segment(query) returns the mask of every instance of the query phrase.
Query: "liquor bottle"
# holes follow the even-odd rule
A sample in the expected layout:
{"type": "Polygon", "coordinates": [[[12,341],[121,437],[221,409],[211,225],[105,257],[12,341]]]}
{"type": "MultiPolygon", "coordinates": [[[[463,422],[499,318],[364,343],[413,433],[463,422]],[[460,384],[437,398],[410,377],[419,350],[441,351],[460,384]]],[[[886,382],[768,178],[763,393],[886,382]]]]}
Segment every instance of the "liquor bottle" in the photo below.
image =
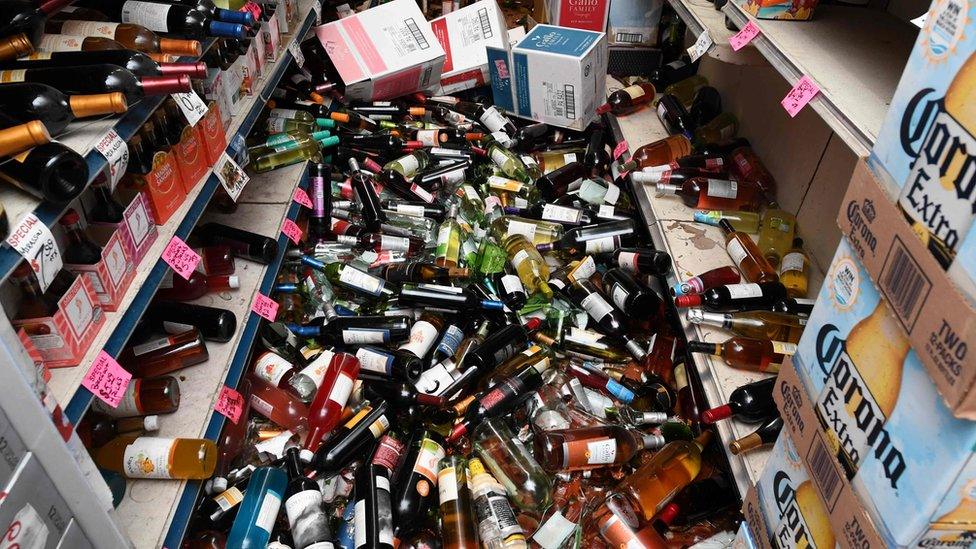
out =
{"type": "Polygon", "coordinates": [[[633,152],[631,160],[620,165],[620,171],[625,172],[656,166],[668,165],[680,157],[690,154],[691,150],[691,142],[683,135],[673,135],[664,139],[641,146],[633,152]]]}
{"type": "Polygon", "coordinates": [[[479,540],[484,547],[528,547],[523,530],[519,524],[508,500],[503,486],[486,470],[480,459],[472,458],[468,463],[468,475],[479,540]]]}
{"type": "Polygon", "coordinates": [[[258,467],[251,475],[247,490],[227,537],[227,547],[253,548],[266,547],[271,536],[280,508],[282,499],[288,484],[288,476],[282,469],[274,467],[258,467]]]}
{"type": "Polygon", "coordinates": [[[63,205],[69,203],[84,190],[88,179],[88,167],[83,157],[73,150],[58,142],[50,142],[32,148],[8,159],[0,165],[0,180],[15,186],[19,189],[55,205],[63,205]]]}
{"type": "Polygon", "coordinates": [[[301,370],[284,358],[270,351],[265,351],[254,360],[253,375],[275,387],[291,392],[302,402],[308,403],[316,393],[317,388],[312,379],[304,378],[302,383],[291,383],[301,370]]]}
{"type": "Polygon", "coordinates": [[[603,273],[602,282],[604,291],[608,293],[615,306],[627,316],[638,319],[663,318],[664,312],[664,302],[654,291],[640,283],[626,270],[619,268],[612,268],[603,273]]]}
{"type": "MultiPolygon", "coordinates": [[[[743,210],[754,211],[760,207],[761,201],[758,186],[749,182],[694,176],[679,183],[663,182],[655,183],[658,196],[674,195],[679,197],[685,205],[691,208],[709,210],[743,210]]],[[[631,176],[635,182],[657,179],[656,175],[643,172],[636,172],[631,176]]]]}
{"type": "Polygon", "coordinates": [[[204,362],[210,357],[205,343],[199,331],[195,328],[182,333],[153,340],[126,348],[118,358],[120,364],[137,377],[155,377],[204,362]]]}
{"type": "Polygon", "coordinates": [[[393,521],[394,517],[391,501],[390,466],[395,466],[395,461],[399,456],[397,452],[392,452],[396,455],[383,455],[389,452],[389,448],[380,443],[372,454],[357,470],[355,480],[355,493],[356,497],[355,510],[355,549],[394,549],[393,521]]]}
{"type": "Polygon", "coordinates": [[[516,324],[511,324],[493,332],[487,329],[487,323],[480,326],[478,334],[462,342],[454,358],[466,368],[475,368],[482,372],[489,372],[521,351],[527,346],[529,341],[527,326],[516,324]],[[479,344],[478,337],[483,331],[484,335],[479,344]]]}
{"type": "Polygon", "coordinates": [[[95,463],[101,468],[120,473],[127,478],[138,479],[205,479],[211,476],[215,467],[217,450],[214,442],[207,439],[120,436],[94,452],[95,463]]]}
{"type": "Polygon", "coordinates": [[[67,238],[66,247],[63,253],[64,262],[68,264],[87,265],[94,265],[100,262],[102,258],[102,248],[88,238],[81,226],[79,214],[73,209],[69,208],[58,221],[63,228],[67,238]]]}
{"type": "Polygon", "coordinates": [[[551,505],[553,492],[550,477],[536,460],[531,451],[515,436],[504,419],[495,417],[484,421],[475,431],[473,438],[474,451],[493,476],[504,486],[511,502],[524,511],[537,517],[551,505]]]}
{"type": "Polygon", "coordinates": [[[438,464],[438,478],[437,483],[439,496],[440,514],[442,522],[442,542],[445,548],[458,549],[475,549],[478,545],[475,527],[470,512],[472,501],[470,486],[467,476],[467,460],[459,456],[446,456],[438,464]]]}
{"type": "Polygon", "coordinates": [[[133,435],[137,436],[146,432],[153,432],[158,431],[158,416],[149,416],[113,419],[106,417],[96,417],[86,416],[79,425],[77,430],[86,447],[96,449],[104,445],[120,435],[133,435]]]}
{"type": "Polygon", "coordinates": [[[762,219],[762,225],[759,232],[759,238],[757,245],[762,254],[774,269],[778,268],[782,259],[788,251],[793,241],[796,221],[794,215],[771,205],[765,212],[762,219]]]}
{"type": "Polygon", "coordinates": [[[551,242],[537,245],[537,249],[541,252],[546,252],[552,250],[561,250],[565,255],[577,256],[612,252],[622,246],[627,246],[636,237],[636,227],[633,218],[605,223],[600,223],[576,227],[564,232],[551,242]]]}
{"type": "Polygon", "coordinates": [[[706,423],[712,423],[732,417],[747,423],[759,423],[779,414],[772,396],[777,378],[773,377],[746,384],[737,388],[730,394],[728,403],[702,412],[700,416],[702,421],[706,423]]]}
{"type": "Polygon", "coordinates": [[[300,337],[313,337],[326,344],[388,344],[403,341],[408,338],[412,317],[398,315],[394,316],[340,316],[332,319],[326,324],[303,326],[288,326],[291,332],[300,337]]]}
{"type": "Polygon", "coordinates": [[[666,275],[671,272],[672,262],[670,254],[664,251],[647,248],[624,248],[615,249],[612,254],[612,262],[622,269],[636,275],[666,275]]]}
{"type": "Polygon", "coordinates": [[[114,418],[123,418],[165,414],[175,412],[180,406],[180,387],[176,378],[171,376],[161,376],[150,379],[133,378],[129,383],[118,406],[113,408],[99,399],[95,399],[92,404],[92,409],[103,415],[114,418]]]}
{"type": "Polygon", "coordinates": [[[627,324],[626,320],[614,306],[608,302],[602,293],[588,280],[578,280],[567,287],[568,296],[573,303],[587,312],[591,319],[595,322],[594,329],[607,335],[614,336],[623,334],[627,324]]]}
{"type": "Polygon", "coordinates": [[[187,92],[191,90],[190,79],[187,75],[137,77],[130,70],[114,65],[103,64],[74,67],[44,68],[33,68],[14,71],[0,71],[0,81],[39,83],[53,87],[68,95],[99,94],[118,92],[123,94],[127,104],[134,104],[148,95],[163,95],[180,92],[187,92]]]}
{"type": "Polygon", "coordinates": [[[803,248],[803,239],[794,237],[790,250],[784,256],[779,268],[780,280],[787,289],[787,295],[791,298],[805,298],[808,292],[809,282],[809,260],[803,248]]]}
{"type": "Polygon", "coordinates": [[[233,275],[207,276],[199,271],[193,271],[188,279],[184,279],[171,271],[167,271],[156,294],[156,299],[175,301],[192,301],[212,292],[219,292],[240,288],[239,277],[233,275]]]}
{"type": "Polygon", "coordinates": [[[327,187],[331,181],[331,165],[320,163],[312,163],[309,169],[310,187],[310,197],[312,204],[312,210],[309,214],[307,236],[308,241],[313,244],[327,240],[331,233],[332,193],[327,187]]]}
{"type": "Polygon", "coordinates": [[[405,261],[407,262],[391,263],[383,266],[381,273],[382,278],[394,284],[413,283],[429,283],[448,284],[456,280],[463,280],[470,277],[470,270],[466,268],[454,267],[444,267],[421,261],[405,261]]]}
{"type": "Polygon", "coordinates": [[[264,173],[282,167],[294,164],[308,160],[318,161],[322,147],[319,141],[312,139],[307,139],[294,147],[282,146],[276,147],[276,150],[259,155],[252,159],[251,165],[256,173],[264,173]]]}
{"type": "Polygon", "coordinates": [[[689,309],[687,313],[688,321],[695,324],[703,324],[723,328],[741,336],[761,339],[763,338],[791,343],[797,343],[806,324],[806,319],[792,314],[769,311],[751,311],[727,313],[719,313],[707,312],[700,309],[689,309]]]}
{"type": "Polygon", "coordinates": [[[116,23],[101,21],[86,21],[83,14],[73,12],[70,19],[49,20],[45,26],[45,32],[52,34],[101,37],[112,39],[122,44],[127,48],[144,52],[171,54],[181,56],[199,57],[202,53],[202,48],[199,41],[168,38],[161,38],[152,31],[141,25],[128,23],[116,23]]]}
{"type": "Polygon", "coordinates": [[[429,307],[442,310],[457,311],[465,311],[482,309],[490,311],[501,311],[504,307],[504,303],[496,300],[482,298],[472,287],[462,288],[429,284],[405,284],[400,287],[399,304],[417,307],[429,307]]]}
{"type": "Polygon", "coordinates": [[[544,468],[550,472],[585,470],[624,464],[644,449],[656,450],[664,445],[664,437],[651,433],[645,433],[617,425],[602,426],[571,429],[553,430],[538,434],[533,440],[535,447],[535,454],[544,468]]]}
{"type": "Polygon", "coordinates": [[[225,245],[231,247],[236,257],[247,259],[266,265],[271,263],[277,255],[278,249],[277,240],[244,230],[218,223],[211,222],[198,227],[193,234],[204,245],[225,245]]]}
{"type": "Polygon", "coordinates": [[[782,362],[786,356],[792,356],[796,351],[796,344],[764,339],[755,339],[736,336],[724,342],[715,344],[698,341],[688,341],[688,348],[689,352],[704,353],[722,357],[730,367],[746,370],[773,373],[777,373],[782,362]]]}
{"type": "Polygon", "coordinates": [[[26,34],[21,33],[0,37],[0,62],[12,61],[24,56],[34,53],[34,47],[26,34]]]}
{"type": "Polygon", "coordinates": [[[702,465],[702,451],[711,439],[711,431],[705,431],[693,441],[677,440],[668,443],[650,459],[620,483],[611,493],[621,495],[621,506],[644,520],[650,520],[683,488],[689,484],[698,474],[702,465]]]}
{"type": "Polygon", "coordinates": [[[330,360],[330,365],[326,372],[322,382],[309,409],[309,422],[310,430],[305,442],[305,448],[315,452],[321,442],[338,424],[342,416],[342,410],[346,405],[352,392],[355,381],[360,370],[360,361],[355,357],[347,353],[336,353],[330,360]]]}
{"type": "Polygon", "coordinates": [[[311,466],[320,473],[337,472],[353,460],[367,454],[368,448],[375,444],[390,427],[389,404],[382,402],[373,407],[366,407],[361,410],[342,426],[337,429],[316,451],[311,466]]]}
{"type": "Polygon", "coordinates": [[[741,276],[739,272],[735,267],[726,266],[710,270],[697,276],[691,278],[684,282],[676,283],[671,289],[671,294],[675,296],[692,295],[701,294],[713,288],[723,285],[733,285],[741,283],[741,276]]]}
{"type": "Polygon", "coordinates": [[[747,233],[759,233],[760,217],[756,212],[743,211],[721,210],[698,210],[693,215],[694,221],[714,226],[719,226],[719,222],[723,219],[728,220],[736,230],[747,233]]]}
{"type": "Polygon", "coordinates": [[[12,126],[0,130],[0,158],[17,154],[34,147],[51,142],[51,136],[42,122],[38,120],[32,120],[25,123],[12,126]]]}
{"type": "Polygon", "coordinates": [[[508,412],[531,396],[533,392],[543,384],[542,369],[548,366],[548,361],[541,361],[527,365],[514,374],[498,381],[487,389],[471,403],[460,422],[455,425],[446,440],[450,443],[455,443],[462,437],[487,418],[497,417],[508,412]]]}
{"type": "Polygon", "coordinates": [[[141,25],[155,32],[166,33],[198,38],[209,36],[236,38],[248,38],[247,30],[243,25],[214,20],[191,6],[167,4],[159,2],[138,1],[130,0],[123,3],[118,1],[112,2],[110,6],[99,5],[100,9],[105,9],[110,16],[117,16],[121,22],[141,25]]]}
{"type": "Polygon", "coordinates": [[[738,455],[751,450],[765,444],[773,444],[778,437],[783,427],[783,420],[778,414],[774,417],[771,417],[758,428],[754,432],[730,442],[729,447],[730,452],[734,455],[738,455]]]}
{"type": "Polygon", "coordinates": [[[774,282],[778,281],[778,274],[763,255],[756,244],[749,235],[735,230],[729,222],[722,220],[720,226],[725,234],[726,250],[747,281],[757,283],[774,282]]]}
{"type": "Polygon", "coordinates": [[[602,114],[609,111],[615,115],[625,115],[637,110],[642,106],[651,103],[655,97],[656,91],[652,83],[646,82],[635,84],[616,91],[610,94],[607,99],[607,103],[597,108],[597,113],[602,114]]]}
{"type": "Polygon", "coordinates": [[[408,257],[416,256],[424,250],[426,243],[422,238],[414,236],[396,236],[378,232],[374,233],[364,233],[357,235],[338,235],[336,241],[341,244],[348,245],[363,251],[368,250],[378,252],[402,252],[408,257]]]}
{"type": "Polygon", "coordinates": [[[375,189],[372,177],[362,171],[355,159],[350,158],[349,163],[352,173],[351,181],[356,199],[360,205],[363,222],[368,231],[379,231],[381,225],[388,221],[382,207],[378,194],[375,189]]]}
{"type": "Polygon", "coordinates": [[[289,481],[284,493],[284,498],[283,502],[295,549],[302,549],[331,541],[332,537],[329,525],[329,518],[322,506],[322,495],[319,484],[303,475],[303,464],[299,456],[300,452],[298,448],[293,447],[286,450],[286,459],[289,481]]]}
{"type": "Polygon", "coordinates": [[[505,239],[503,244],[511,264],[525,288],[531,293],[540,292],[547,301],[551,299],[552,291],[547,282],[550,275],[549,267],[535,246],[522,234],[512,234],[505,239]]]}
{"type": "Polygon", "coordinates": [[[396,521],[394,528],[394,546],[419,526],[422,517],[426,516],[437,500],[438,463],[446,456],[441,437],[431,430],[424,430],[412,443],[405,459],[405,466],[393,480],[393,510],[396,521]]]}

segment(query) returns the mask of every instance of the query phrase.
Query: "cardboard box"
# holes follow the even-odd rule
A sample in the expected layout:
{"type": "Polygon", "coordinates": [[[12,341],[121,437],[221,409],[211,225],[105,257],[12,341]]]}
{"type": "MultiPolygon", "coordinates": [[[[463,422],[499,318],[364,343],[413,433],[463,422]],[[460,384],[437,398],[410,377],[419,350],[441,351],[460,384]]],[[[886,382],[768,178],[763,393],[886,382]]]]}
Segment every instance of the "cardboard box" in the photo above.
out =
{"type": "Polygon", "coordinates": [[[167,151],[157,151],[153,158],[153,168],[151,172],[145,175],[128,173],[124,178],[129,186],[136,189],[145,194],[157,224],[165,224],[185,200],[186,192],[174,155],[167,151]]]}
{"type": "Polygon", "coordinates": [[[441,90],[437,94],[451,94],[486,84],[489,80],[486,46],[505,48],[508,43],[508,33],[504,15],[494,0],[482,0],[431,21],[430,26],[446,54],[440,81],[441,90]]]}
{"type": "Polygon", "coordinates": [[[127,252],[120,230],[111,231],[107,237],[104,232],[92,230],[88,233],[94,242],[102,246],[102,253],[101,260],[94,264],[65,264],[64,268],[88,279],[91,285],[99,304],[104,311],[117,311],[122,298],[133,280],[135,272],[135,263],[127,252]]]}
{"type": "Polygon", "coordinates": [[[664,2],[663,0],[611,0],[609,14],[609,20],[607,30],[608,39],[611,44],[638,44],[652,46],[657,44],[658,40],[661,12],[664,2]]]}
{"type": "Polygon", "coordinates": [[[265,58],[267,62],[272,63],[277,61],[282,50],[281,33],[281,29],[280,20],[284,17],[284,13],[280,14],[277,12],[266,22],[262,26],[262,38],[264,41],[265,58]]]}
{"type": "Polygon", "coordinates": [[[231,120],[232,106],[228,98],[228,94],[224,88],[224,71],[214,68],[208,69],[208,77],[203,81],[204,93],[204,97],[211,105],[215,104],[219,105],[222,125],[226,127],[230,124],[231,120]]]}
{"type": "Polygon", "coordinates": [[[185,193],[189,194],[195,187],[203,181],[203,177],[207,172],[210,165],[202,138],[194,126],[187,125],[183,129],[180,141],[172,149],[172,153],[175,159],[185,193]]]}
{"type": "Polygon", "coordinates": [[[604,32],[607,28],[608,17],[611,0],[545,0],[545,10],[547,23],[551,25],[600,32],[604,32]]]}
{"type": "Polygon", "coordinates": [[[64,534],[58,543],[56,549],[90,549],[93,547],[90,541],[85,535],[78,523],[72,518],[64,534]]]}
{"type": "Polygon", "coordinates": [[[948,276],[915,233],[895,204],[889,201],[881,183],[862,160],[857,165],[837,220],[864,268],[892,306],[891,310],[900,322],[921,361],[925,366],[952,412],[958,417],[976,419],[976,360],[968,352],[970,348],[976,352],[976,309],[950,281],[948,276]]]}
{"type": "MultiPolygon", "coordinates": [[[[782,414],[832,515],[838,507],[846,514],[866,514],[886,547],[914,547],[931,534],[929,530],[944,527],[945,506],[958,507],[962,486],[976,484],[976,422],[955,418],[942,400],[900,324],[858,260],[857,249],[842,238],[792,361],[792,374],[779,374],[776,396],[782,414]],[[857,496],[839,504],[842,494],[851,491],[857,496]]],[[[956,530],[971,530],[968,535],[976,535],[976,515],[956,524],[956,530]]],[[[834,524],[847,524],[851,517],[838,517],[834,524]]],[[[845,539],[850,533],[837,531],[845,539]]]]}
{"type": "Polygon", "coordinates": [[[748,539],[761,549],[832,549],[839,546],[827,510],[815,489],[805,466],[788,433],[784,431],[778,438],[768,459],[763,473],[744,499],[742,509],[751,535],[748,539]]]}
{"type": "Polygon", "coordinates": [[[745,11],[760,19],[806,20],[811,19],[819,0],[790,0],[785,2],[781,0],[746,0],[740,4],[745,11]]]}
{"type": "MultiPolygon", "coordinates": [[[[114,193],[116,197],[124,206],[122,223],[102,223],[89,221],[88,232],[97,241],[106,242],[117,232],[123,246],[127,260],[131,263],[133,270],[138,266],[158,236],[158,230],[147,200],[144,194],[128,189],[121,188],[114,193]]],[[[91,208],[86,204],[86,212],[91,208]]],[[[83,195],[83,203],[87,202],[83,195]]]]}
{"type": "Polygon", "coordinates": [[[0,503],[0,528],[5,532],[4,541],[11,547],[43,547],[49,549],[55,549],[66,531],[73,515],[35,455],[30,452],[19,466],[12,481],[5,487],[6,496],[0,503]],[[14,522],[20,522],[20,528],[9,529],[14,522]]]}
{"type": "Polygon", "coordinates": [[[604,33],[537,24],[513,49],[488,47],[489,68],[495,105],[519,116],[565,128],[583,131],[596,117],[595,108],[605,101],[607,60],[608,55],[606,37],[604,33]]]}
{"type": "Polygon", "coordinates": [[[204,150],[209,166],[216,164],[227,147],[226,134],[226,125],[224,122],[222,107],[216,102],[211,101],[208,106],[208,112],[195,126],[200,134],[204,145],[204,150]]]}
{"type": "Polygon", "coordinates": [[[415,0],[393,0],[348,17],[316,27],[315,32],[338,72],[345,86],[345,94],[348,99],[366,101],[391,99],[413,92],[433,89],[439,82],[446,55],[415,0]]]}
{"type": "Polygon", "coordinates": [[[44,365],[49,368],[68,367],[77,365],[88,349],[105,320],[102,310],[90,281],[84,276],[78,276],[58,302],[58,309],[53,316],[16,320],[11,322],[15,328],[23,328],[44,360],[44,365]]]}

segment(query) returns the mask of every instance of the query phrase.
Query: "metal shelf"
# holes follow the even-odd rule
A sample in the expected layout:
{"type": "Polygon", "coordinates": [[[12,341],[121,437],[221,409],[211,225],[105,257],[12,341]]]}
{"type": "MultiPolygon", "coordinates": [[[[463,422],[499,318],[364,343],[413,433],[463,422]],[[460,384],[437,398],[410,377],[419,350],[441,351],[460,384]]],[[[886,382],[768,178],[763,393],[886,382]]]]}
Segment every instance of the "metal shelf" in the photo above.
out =
{"type": "MultiPolygon", "coordinates": [[[[169,267],[160,258],[163,249],[174,235],[185,240],[197,224],[211,198],[221,184],[210,168],[202,184],[197,184],[177,213],[164,225],[158,226],[159,236],[148,254],[151,263],[141,265],[117,312],[105,313],[106,321],[86,355],[77,367],[53,369],[49,386],[70,420],[75,423],[83,416],[92,400],[92,393],[79,385],[88,367],[101,349],[115,358],[119,355],[149,304],[169,267]]],[[[283,76],[292,59],[292,53],[286,48],[277,62],[270,66],[259,93],[244,99],[228,130],[228,144],[232,143],[234,137],[247,135],[254,126],[271,93],[283,76]]],[[[303,4],[305,17],[297,32],[284,42],[286,46],[307,33],[314,22],[314,12],[310,8],[308,1],[303,4]]],[[[251,181],[248,188],[263,185],[255,181],[251,181]]],[[[2,252],[11,252],[19,259],[19,255],[6,247],[2,252]]],[[[6,265],[0,257],[0,268],[6,265]]]]}

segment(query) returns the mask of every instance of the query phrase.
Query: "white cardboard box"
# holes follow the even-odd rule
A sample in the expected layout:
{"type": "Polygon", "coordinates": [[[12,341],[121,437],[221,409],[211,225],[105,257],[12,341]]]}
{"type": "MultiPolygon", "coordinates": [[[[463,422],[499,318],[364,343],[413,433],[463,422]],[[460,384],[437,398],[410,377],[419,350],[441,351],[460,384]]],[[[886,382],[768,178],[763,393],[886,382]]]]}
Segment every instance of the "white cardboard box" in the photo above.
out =
{"type": "Polygon", "coordinates": [[[431,21],[430,26],[446,54],[440,81],[441,91],[437,94],[449,94],[483,85],[489,81],[486,46],[493,46],[503,48],[508,44],[508,33],[505,22],[505,17],[494,0],[482,0],[431,21]]]}
{"type": "Polygon", "coordinates": [[[354,100],[368,101],[390,99],[418,91],[433,89],[439,82],[445,59],[445,54],[424,16],[414,0],[394,0],[345,18],[316,27],[315,32],[338,72],[345,86],[345,97],[354,100]]]}
{"type": "MultiPolygon", "coordinates": [[[[545,9],[548,23],[554,25],[598,32],[606,31],[611,0],[545,0],[545,9]]],[[[629,2],[634,0],[625,0],[629,2]]]]}

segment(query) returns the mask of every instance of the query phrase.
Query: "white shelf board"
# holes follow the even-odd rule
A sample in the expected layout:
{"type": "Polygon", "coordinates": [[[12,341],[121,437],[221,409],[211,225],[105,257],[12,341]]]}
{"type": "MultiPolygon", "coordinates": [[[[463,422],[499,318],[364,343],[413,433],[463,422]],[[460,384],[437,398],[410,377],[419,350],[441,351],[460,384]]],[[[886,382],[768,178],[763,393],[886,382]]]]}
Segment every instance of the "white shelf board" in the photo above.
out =
{"type": "Polygon", "coordinates": [[[724,62],[739,65],[768,65],[767,61],[756,49],[750,45],[743,48],[738,51],[734,51],[729,43],[729,38],[737,32],[727,29],[725,25],[725,15],[722,11],[714,9],[713,3],[708,0],[668,0],[668,2],[679,15],[694,36],[698,36],[707,29],[715,45],[708,51],[707,55],[724,62]]]}
{"type": "MultiPolygon", "coordinates": [[[[669,252],[673,261],[673,272],[666,277],[669,286],[711,269],[733,264],[724,248],[724,237],[720,228],[691,221],[694,210],[675,197],[655,197],[653,185],[635,185],[635,191],[640,207],[644,210],[655,248],[669,252]]],[[[762,447],[738,456],[728,451],[728,443],[754,431],[759,426],[730,419],[716,423],[719,440],[728,458],[740,494],[742,498],[759,477],[769,456],[771,447],[762,447]]],[[[770,376],[731,368],[721,358],[700,354],[692,354],[692,363],[699,374],[709,407],[726,403],[732,391],[742,385],[770,376]]],[[[653,109],[645,108],[633,114],[617,118],[621,130],[631,149],[669,137],[653,109]]],[[[722,342],[734,335],[722,329],[689,323],[679,309],[682,327],[687,338],[711,342],[722,342]]],[[[809,295],[816,295],[824,275],[816,270],[812,274],[809,295]]],[[[608,92],[616,88],[608,81],[608,92]]]]}

